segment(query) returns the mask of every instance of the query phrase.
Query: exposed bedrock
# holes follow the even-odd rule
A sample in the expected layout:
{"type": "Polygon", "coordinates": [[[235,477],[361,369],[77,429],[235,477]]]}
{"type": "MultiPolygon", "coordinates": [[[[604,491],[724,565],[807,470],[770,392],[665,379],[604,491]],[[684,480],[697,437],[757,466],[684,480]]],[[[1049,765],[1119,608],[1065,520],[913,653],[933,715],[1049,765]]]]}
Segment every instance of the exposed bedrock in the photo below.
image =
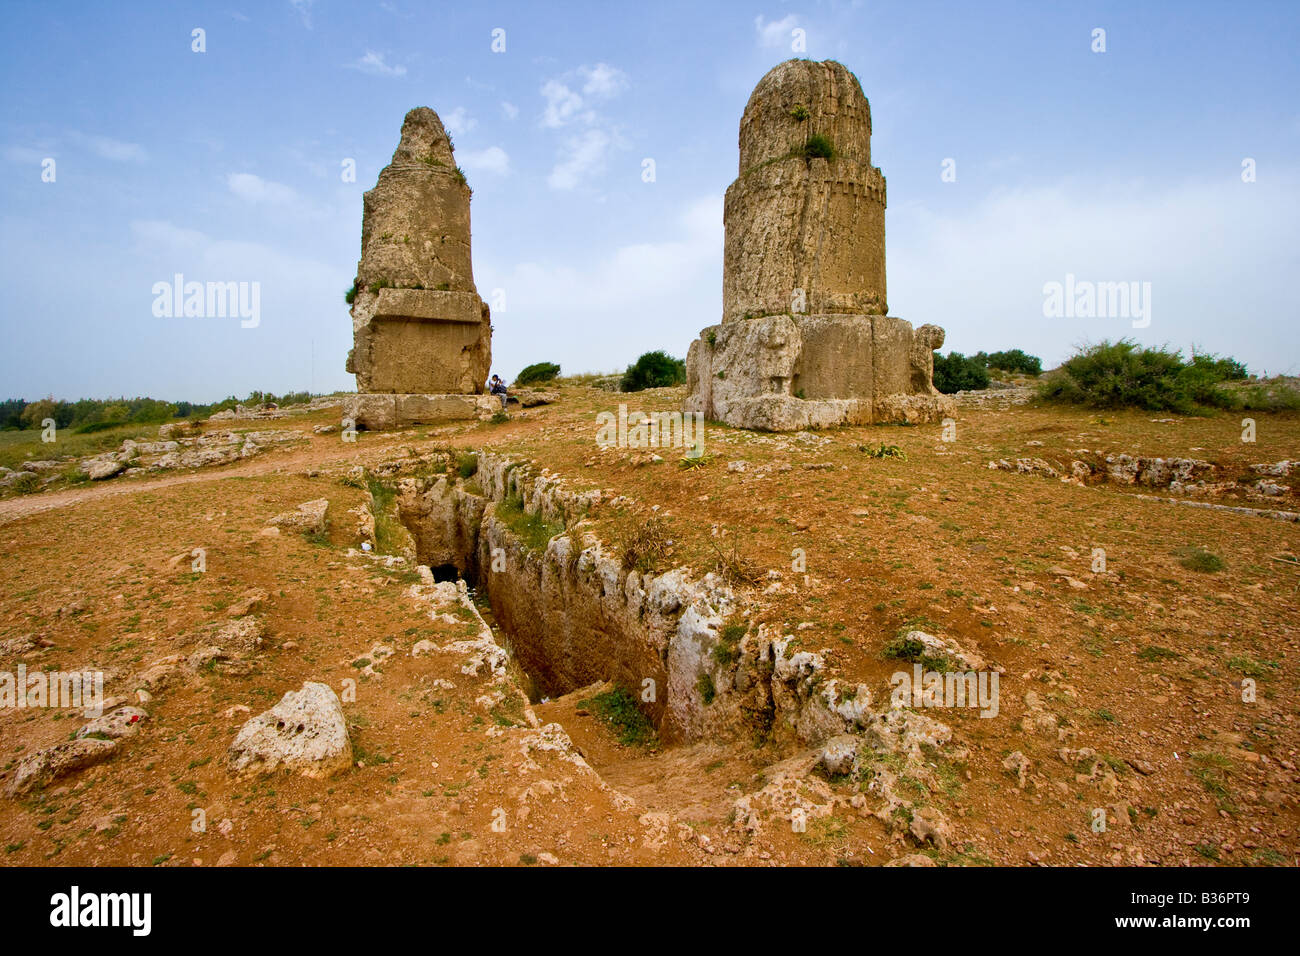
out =
{"type": "Polygon", "coordinates": [[[533,680],[539,696],[554,697],[609,679],[632,694],[667,743],[762,731],[815,743],[834,735],[862,729],[878,718],[870,712],[871,692],[864,685],[843,688],[825,676],[821,656],[807,651],[789,654],[784,636],[763,626],[751,627],[740,610],[748,604],[711,574],[699,578],[683,567],[650,576],[626,569],[585,526],[583,516],[599,502],[600,492],[575,493],[561,480],[491,454],[480,454],[472,483],[437,477],[400,479],[397,511],[415,539],[419,563],[434,566],[453,565],[488,598],[502,641],[533,680]],[[523,534],[519,526],[529,517],[548,523],[553,534],[542,545],[535,520],[523,534]]]}

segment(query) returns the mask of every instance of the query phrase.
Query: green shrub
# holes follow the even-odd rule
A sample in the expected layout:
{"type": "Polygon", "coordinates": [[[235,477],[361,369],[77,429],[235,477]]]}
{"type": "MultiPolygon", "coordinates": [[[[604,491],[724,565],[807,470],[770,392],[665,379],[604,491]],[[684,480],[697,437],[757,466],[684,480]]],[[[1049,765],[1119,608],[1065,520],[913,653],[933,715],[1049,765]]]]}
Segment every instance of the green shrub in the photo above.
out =
{"type": "Polygon", "coordinates": [[[806,159],[817,158],[833,159],[835,155],[835,150],[832,142],[825,134],[815,133],[808,137],[804,145],[804,155],[806,159]]]}
{"type": "Polygon", "coordinates": [[[887,659],[901,660],[916,663],[921,663],[926,670],[945,672],[950,669],[950,662],[946,656],[929,654],[925,645],[918,640],[900,634],[887,644],[881,655],[887,659]]]}
{"type": "Polygon", "coordinates": [[[673,358],[661,350],[644,353],[636,362],[628,367],[621,381],[621,391],[626,392],[640,391],[644,389],[678,385],[685,382],[685,360],[673,358]]]}
{"type": "Polygon", "coordinates": [[[639,709],[633,696],[621,688],[615,689],[581,701],[580,705],[588,709],[617,733],[620,743],[630,746],[643,746],[656,744],[656,732],[650,721],[639,709]]]}
{"type": "Polygon", "coordinates": [[[496,505],[496,515],[520,539],[527,551],[544,551],[552,538],[565,531],[563,522],[547,521],[539,511],[529,514],[525,509],[522,497],[517,494],[511,494],[496,505]]]}
{"type": "Polygon", "coordinates": [[[473,453],[466,452],[458,454],[457,465],[457,469],[459,476],[463,479],[467,479],[476,474],[478,467],[478,461],[477,456],[473,453]]]}
{"type": "Polygon", "coordinates": [[[359,290],[357,280],[354,279],[354,281],[350,289],[345,294],[345,304],[352,305],[359,290]]]}
{"type": "Polygon", "coordinates": [[[988,387],[990,379],[987,368],[978,360],[954,351],[945,357],[936,352],[934,354],[934,385],[943,394],[952,394],[962,390],[981,389],[988,387]]]}
{"type": "Polygon", "coordinates": [[[891,445],[881,442],[879,446],[865,445],[860,445],[856,448],[869,457],[877,459],[892,458],[907,460],[907,454],[897,445],[891,445]]]}
{"type": "Polygon", "coordinates": [[[1245,364],[1229,357],[1219,357],[1212,354],[1199,354],[1193,353],[1190,364],[1211,373],[1217,381],[1234,381],[1247,379],[1248,373],[1245,364]]]}
{"type": "Polygon", "coordinates": [[[72,430],[74,434],[91,434],[113,428],[119,427],[125,422],[119,421],[106,421],[90,422],[77,426],[72,430]]]}
{"type": "Polygon", "coordinates": [[[510,422],[510,416],[503,410],[498,410],[489,418],[489,423],[495,425],[504,424],[510,422]]]}
{"type": "Polygon", "coordinates": [[[367,472],[365,479],[367,488],[371,497],[371,511],[374,519],[375,533],[375,553],[383,555],[402,554],[404,540],[396,506],[397,490],[395,486],[385,483],[367,472]]]}
{"type": "Polygon", "coordinates": [[[1181,566],[1187,569],[1203,573],[1212,573],[1222,570],[1225,566],[1223,560],[1217,555],[1203,548],[1197,547],[1189,547],[1178,550],[1177,554],[1181,566]]]}
{"type": "Polygon", "coordinates": [[[696,688],[706,706],[710,705],[716,697],[716,686],[710,674],[706,672],[701,673],[697,681],[696,688]]]}
{"type": "Polygon", "coordinates": [[[983,357],[983,353],[977,353],[976,358],[984,358],[984,364],[989,368],[1010,372],[1018,372],[1033,376],[1041,375],[1042,369],[1041,358],[1029,355],[1020,349],[995,352],[983,357]]]}
{"type": "Polygon", "coordinates": [[[1185,363],[1180,352],[1161,347],[1141,347],[1129,339],[1082,347],[1062,365],[1060,372],[1041,385],[1040,394],[1045,400],[1104,408],[1134,407],[1152,411],[1173,411],[1186,414],[1210,408],[1234,408],[1241,401],[1220,387],[1225,374],[1235,374],[1240,365],[1233,360],[1200,355],[1185,363]]]}
{"type": "Polygon", "coordinates": [[[515,380],[514,384],[518,386],[554,380],[559,374],[561,369],[559,364],[548,362],[540,362],[528,366],[519,372],[515,380]]]}

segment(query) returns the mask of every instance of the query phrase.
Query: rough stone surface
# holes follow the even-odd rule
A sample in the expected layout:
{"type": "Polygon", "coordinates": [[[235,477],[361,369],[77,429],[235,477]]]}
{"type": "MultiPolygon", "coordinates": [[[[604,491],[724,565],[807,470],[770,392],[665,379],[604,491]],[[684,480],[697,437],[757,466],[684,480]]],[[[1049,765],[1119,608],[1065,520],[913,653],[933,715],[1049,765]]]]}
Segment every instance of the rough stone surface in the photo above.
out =
{"type": "Polygon", "coordinates": [[[197,424],[185,421],[160,424],[158,435],[160,440],[165,440],[196,436],[201,433],[201,428],[197,424]]]}
{"type": "Polygon", "coordinates": [[[118,738],[132,735],[138,730],[141,722],[149,719],[149,713],[141,708],[127,706],[118,708],[87,723],[76,734],[77,738],[97,737],[118,738]]]}
{"type": "Polygon", "coordinates": [[[269,520],[269,525],[312,534],[320,534],[326,530],[326,519],[329,503],[327,497],[302,503],[295,511],[282,513],[269,520]]]}
{"type": "Polygon", "coordinates": [[[877,422],[922,423],[954,415],[955,403],[932,387],[933,350],[943,343],[943,331],[929,324],[914,332],[909,323],[895,317],[856,315],[771,315],[709,327],[690,347],[687,359],[688,395],[684,409],[740,427],[769,431],[788,431],[877,422]]]}
{"type": "Polygon", "coordinates": [[[244,724],[228,751],[231,769],[238,773],[268,773],[283,770],[314,778],[326,777],[350,767],[353,753],[341,704],[333,690],[324,683],[306,682],[301,690],[288,692],[274,707],[244,724]]]}
{"type": "Polygon", "coordinates": [[[775,67],[758,83],[746,107],[740,129],[740,175],[727,191],[725,206],[724,301],[722,323],[705,329],[688,350],[686,410],[739,427],[780,432],[845,424],[936,421],[954,413],[956,404],[933,387],[933,351],[944,343],[944,330],[931,324],[914,329],[908,321],[886,315],[884,232],[885,180],[870,163],[871,110],[856,78],[841,63],[792,60],[775,67]],[[831,140],[833,156],[808,156],[804,147],[813,135],[831,140]]]}
{"type": "Polygon", "coordinates": [[[499,399],[492,395],[424,394],[356,394],[345,399],[343,416],[357,427],[373,430],[383,430],[418,424],[433,424],[451,421],[485,419],[501,409],[499,399]]]}
{"type": "Polygon", "coordinates": [[[470,237],[470,189],[455,163],[451,142],[436,112],[421,106],[406,115],[399,144],[390,164],[381,171],[376,186],[365,194],[361,253],[352,308],[354,347],[348,356],[347,369],[356,375],[358,392],[405,395],[468,394],[483,393],[490,364],[491,325],[488,306],[478,296],[472,276],[470,237]]]}
{"type": "Polygon", "coordinates": [[[804,290],[807,314],[886,314],[884,233],[885,179],[870,163],[871,110],[855,75],[835,61],[789,60],[771,69],[753,90],[742,117],[739,136],[740,166],[737,180],[727,189],[724,208],[725,228],[723,322],[739,321],[748,316],[791,312],[793,290],[804,290]],[[827,137],[833,145],[835,156],[805,158],[804,145],[812,134],[827,137]]]}
{"type": "Polygon", "coordinates": [[[32,754],[21,760],[5,790],[10,797],[21,796],[46,785],[56,779],[107,759],[117,748],[117,741],[94,738],[83,738],[54,745],[32,754]]]}
{"type": "Polygon", "coordinates": [[[92,480],[101,480],[112,477],[122,471],[126,467],[125,462],[96,460],[88,464],[84,470],[88,477],[92,480]]]}

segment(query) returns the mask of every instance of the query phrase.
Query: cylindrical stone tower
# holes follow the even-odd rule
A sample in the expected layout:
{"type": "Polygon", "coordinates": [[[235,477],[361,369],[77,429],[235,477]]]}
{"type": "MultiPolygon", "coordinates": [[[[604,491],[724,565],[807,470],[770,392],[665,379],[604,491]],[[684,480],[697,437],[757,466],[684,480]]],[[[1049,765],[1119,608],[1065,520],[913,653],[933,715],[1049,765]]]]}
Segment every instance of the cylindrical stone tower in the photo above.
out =
{"type": "Polygon", "coordinates": [[[744,111],[739,130],[740,174],[726,192],[723,323],[759,316],[791,313],[883,315],[887,313],[884,238],[885,178],[870,163],[871,109],[856,77],[841,63],[789,60],[771,69],[756,86],[744,111]]]}

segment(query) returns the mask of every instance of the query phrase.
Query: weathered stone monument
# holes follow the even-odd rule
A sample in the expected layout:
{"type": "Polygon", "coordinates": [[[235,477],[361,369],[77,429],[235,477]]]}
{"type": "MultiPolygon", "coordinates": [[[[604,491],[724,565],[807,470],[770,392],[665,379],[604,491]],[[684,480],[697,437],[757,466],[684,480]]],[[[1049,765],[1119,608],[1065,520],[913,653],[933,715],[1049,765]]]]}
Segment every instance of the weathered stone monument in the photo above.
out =
{"type": "Polygon", "coordinates": [[[364,195],[362,251],[351,299],[354,343],[345,367],[356,376],[358,394],[345,402],[344,415],[361,427],[382,428],[490,415],[500,402],[484,394],[491,356],[490,309],[477,294],[471,269],[470,188],[454,160],[452,144],[436,112],[423,106],[406,114],[399,144],[389,165],[380,172],[376,186],[364,195]]]}
{"type": "Polygon", "coordinates": [[[840,63],[789,60],[768,71],[752,93],[741,119],[739,176],[726,191],[722,324],[704,329],[688,351],[686,410],[739,427],[776,431],[859,423],[934,421],[953,413],[954,404],[933,387],[933,351],[944,343],[944,330],[929,324],[914,330],[907,321],[887,315],[884,239],[885,178],[870,162],[871,110],[856,77],[840,63]]]}

